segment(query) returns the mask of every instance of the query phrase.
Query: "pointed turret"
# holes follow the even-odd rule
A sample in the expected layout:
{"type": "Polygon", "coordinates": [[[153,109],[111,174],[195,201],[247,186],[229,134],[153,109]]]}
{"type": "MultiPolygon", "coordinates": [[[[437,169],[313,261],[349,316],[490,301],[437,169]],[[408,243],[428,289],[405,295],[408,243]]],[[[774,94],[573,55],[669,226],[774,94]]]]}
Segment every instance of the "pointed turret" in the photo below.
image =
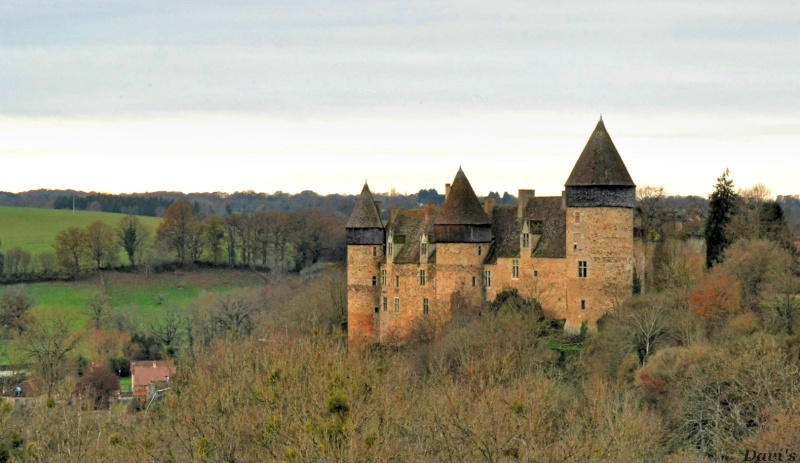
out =
{"type": "Polygon", "coordinates": [[[466,176],[460,167],[451,186],[448,194],[434,223],[436,242],[491,242],[491,223],[484,211],[466,176]]]}
{"type": "Polygon", "coordinates": [[[601,118],[594,130],[573,169],[565,185],[566,189],[566,202],[568,207],[633,207],[635,202],[635,186],[601,118]]]}
{"type": "Polygon", "coordinates": [[[382,245],[384,240],[384,227],[380,217],[380,212],[377,207],[372,195],[366,182],[365,183],[358,200],[350,217],[346,226],[347,245],[382,245]]]}

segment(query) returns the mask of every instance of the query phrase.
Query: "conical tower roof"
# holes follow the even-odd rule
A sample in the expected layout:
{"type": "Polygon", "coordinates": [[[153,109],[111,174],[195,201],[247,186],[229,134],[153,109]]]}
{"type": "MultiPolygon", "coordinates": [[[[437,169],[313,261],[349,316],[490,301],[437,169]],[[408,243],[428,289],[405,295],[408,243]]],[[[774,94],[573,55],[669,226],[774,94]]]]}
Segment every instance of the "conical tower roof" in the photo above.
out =
{"type": "Polygon", "coordinates": [[[452,183],[450,190],[434,223],[436,225],[489,225],[490,221],[484,212],[478,199],[466,176],[460,167],[452,183]]]}
{"type": "Polygon", "coordinates": [[[375,203],[371,193],[366,182],[365,183],[359,198],[345,228],[383,228],[383,224],[380,218],[380,214],[375,203]]]}
{"type": "Polygon", "coordinates": [[[565,185],[569,187],[574,186],[635,186],[624,164],[607,131],[601,118],[574,167],[565,185]]]}

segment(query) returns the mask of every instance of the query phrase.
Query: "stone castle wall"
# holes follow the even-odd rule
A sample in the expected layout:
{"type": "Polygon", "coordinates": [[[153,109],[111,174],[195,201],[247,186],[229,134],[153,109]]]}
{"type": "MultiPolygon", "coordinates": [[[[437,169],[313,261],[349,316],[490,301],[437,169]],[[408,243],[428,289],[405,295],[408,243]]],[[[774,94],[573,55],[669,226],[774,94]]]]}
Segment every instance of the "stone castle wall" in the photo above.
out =
{"type": "Polygon", "coordinates": [[[582,323],[586,323],[590,329],[594,328],[598,319],[604,314],[618,305],[623,299],[631,294],[634,261],[633,242],[633,210],[628,208],[577,208],[567,207],[567,215],[566,296],[566,330],[578,331],[582,323]],[[580,273],[580,262],[586,262],[585,276],[580,273]]]}
{"type": "Polygon", "coordinates": [[[348,333],[350,344],[373,343],[377,341],[375,325],[375,309],[379,304],[380,287],[379,274],[379,263],[383,255],[383,246],[349,245],[347,251],[348,333]],[[373,277],[377,278],[376,285],[373,285],[373,277]]]}
{"type": "Polygon", "coordinates": [[[505,289],[515,288],[522,297],[531,300],[535,299],[541,304],[546,316],[556,319],[565,318],[566,306],[565,259],[553,258],[535,258],[528,255],[520,258],[497,258],[497,264],[486,265],[485,270],[491,271],[492,280],[490,288],[486,288],[486,301],[493,301],[497,295],[505,289]],[[513,275],[513,260],[519,261],[519,276],[515,279],[513,275]]]}

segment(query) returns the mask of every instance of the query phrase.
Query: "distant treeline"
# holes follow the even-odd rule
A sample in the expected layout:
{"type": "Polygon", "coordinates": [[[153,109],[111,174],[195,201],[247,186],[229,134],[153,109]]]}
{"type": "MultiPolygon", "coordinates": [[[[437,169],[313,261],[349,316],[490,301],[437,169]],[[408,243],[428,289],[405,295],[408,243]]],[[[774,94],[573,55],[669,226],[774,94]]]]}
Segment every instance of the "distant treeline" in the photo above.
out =
{"type": "MultiPolygon", "coordinates": [[[[271,194],[248,191],[236,192],[231,194],[218,192],[201,193],[159,192],[114,195],[109,194],[68,190],[34,190],[21,193],[0,192],[0,206],[64,209],[70,209],[74,206],[78,210],[89,210],[159,217],[163,217],[167,208],[176,201],[185,199],[192,203],[196,213],[201,217],[216,215],[224,216],[244,212],[291,212],[301,210],[316,210],[323,214],[348,218],[358,198],[358,194],[346,195],[335,194],[320,195],[312,191],[291,194],[279,191],[271,194]]],[[[384,219],[388,219],[390,208],[414,209],[425,204],[442,204],[445,196],[432,188],[409,194],[374,193],[375,201],[381,201],[384,212],[384,219]]],[[[516,204],[516,197],[506,192],[502,195],[492,191],[489,195],[497,198],[497,205],[516,204]]]]}
{"type": "MultiPolygon", "coordinates": [[[[68,190],[32,190],[21,193],[0,192],[0,206],[66,209],[71,209],[74,196],[76,209],[162,217],[167,207],[177,200],[185,199],[190,201],[200,216],[219,215],[223,216],[235,213],[260,211],[269,212],[290,212],[298,210],[317,210],[324,214],[348,218],[359,195],[343,195],[339,194],[321,195],[311,191],[292,194],[279,191],[271,194],[246,191],[231,193],[214,192],[198,193],[188,193],[161,191],[157,192],[116,195],[68,190]]],[[[414,209],[425,204],[442,204],[445,196],[436,189],[432,188],[409,194],[374,193],[375,200],[382,202],[384,219],[388,219],[390,208],[414,209]]],[[[691,196],[668,196],[663,199],[663,206],[676,211],[697,211],[703,216],[708,207],[708,201],[706,197],[691,196]]],[[[800,195],[778,195],[775,201],[783,207],[787,221],[794,224],[800,224],[800,195]]],[[[517,197],[509,193],[490,192],[489,196],[495,197],[498,205],[515,205],[517,197]]]]}
{"type": "Polygon", "coordinates": [[[157,217],[162,216],[173,200],[160,197],[146,196],[113,195],[109,194],[92,193],[84,196],[59,196],[54,200],[53,209],[67,209],[88,210],[157,217]]]}

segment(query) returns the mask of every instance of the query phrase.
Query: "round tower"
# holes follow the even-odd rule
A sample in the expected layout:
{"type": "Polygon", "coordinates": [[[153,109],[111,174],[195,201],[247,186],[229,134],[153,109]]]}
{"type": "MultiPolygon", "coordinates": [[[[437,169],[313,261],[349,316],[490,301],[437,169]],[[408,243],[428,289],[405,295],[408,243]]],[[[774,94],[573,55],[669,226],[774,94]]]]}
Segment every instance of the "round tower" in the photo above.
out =
{"type": "Polygon", "coordinates": [[[434,222],[433,231],[433,238],[436,244],[437,298],[456,311],[462,310],[473,311],[478,310],[484,299],[484,284],[487,280],[483,270],[483,263],[488,253],[492,238],[491,223],[483,209],[463,170],[459,168],[442,206],[434,222]]]}
{"type": "Polygon", "coordinates": [[[566,209],[566,271],[567,281],[566,330],[575,332],[580,330],[582,324],[586,323],[589,329],[594,329],[597,321],[602,315],[613,309],[625,298],[631,294],[634,247],[633,238],[633,212],[636,196],[636,188],[601,118],[594,130],[574,167],[565,185],[564,201],[566,209]]]}
{"type": "Polygon", "coordinates": [[[384,255],[385,229],[380,217],[380,211],[368,187],[366,181],[346,227],[347,259],[347,305],[348,337],[351,344],[367,344],[376,342],[376,318],[379,305],[380,289],[378,283],[379,267],[384,255]]]}

